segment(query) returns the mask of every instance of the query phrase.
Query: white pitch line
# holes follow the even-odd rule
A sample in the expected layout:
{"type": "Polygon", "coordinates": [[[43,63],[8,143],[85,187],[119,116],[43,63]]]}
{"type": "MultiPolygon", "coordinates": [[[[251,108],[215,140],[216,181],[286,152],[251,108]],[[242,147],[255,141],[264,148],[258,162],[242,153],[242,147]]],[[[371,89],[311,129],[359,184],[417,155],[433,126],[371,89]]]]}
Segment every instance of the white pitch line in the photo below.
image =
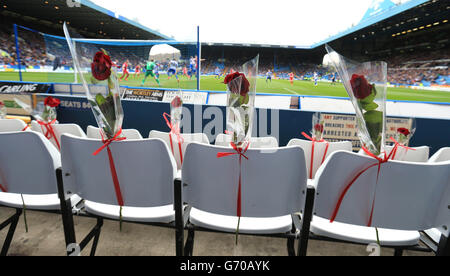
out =
{"type": "Polygon", "coordinates": [[[296,94],[300,94],[300,93],[290,89],[286,88],[283,88],[286,90],[292,93],[296,94]]]}

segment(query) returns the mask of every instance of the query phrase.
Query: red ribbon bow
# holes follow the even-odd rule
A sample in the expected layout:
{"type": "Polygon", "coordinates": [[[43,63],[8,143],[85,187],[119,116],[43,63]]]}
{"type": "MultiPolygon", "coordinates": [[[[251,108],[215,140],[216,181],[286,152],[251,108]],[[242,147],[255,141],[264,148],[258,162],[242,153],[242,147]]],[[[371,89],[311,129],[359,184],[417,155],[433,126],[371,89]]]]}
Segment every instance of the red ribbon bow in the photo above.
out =
{"type": "Polygon", "coordinates": [[[378,166],[377,176],[376,180],[375,189],[375,194],[373,198],[372,203],[371,210],[367,226],[370,227],[372,224],[372,220],[373,214],[376,195],[376,188],[378,181],[382,163],[387,163],[392,156],[395,152],[397,148],[396,144],[393,149],[388,156],[384,151],[384,158],[380,158],[372,153],[364,147],[362,147],[363,151],[368,155],[376,159],[379,162],[369,166],[358,173],[350,182],[345,188],[339,197],[339,198],[332,215],[330,219],[330,223],[334,221],[338,213],[341,204],[347,192],[357,179],[365,172],[369,169],[375,166],[378,166]]]}
{"type": "Polygon", "coordinates": [[[163,113],[163,117],[166,122],[167,126],[169,127],[171,131],[169,133],[170,144],[173,155],[174,155],[174,151],[172,139],[172,134],[176,135],[177,136],[179,152],[180,156],[180,161],[182,165],[183,162],[182,145],[184,142],[184,140],[180,132],[180,128],[178,125],[174,126],[169,119],[171,117],[169,114],[165,113],[163,113]]]}
{"type": "Polygon", "coordinates": [[[27,124],[22,130],[22,131],[26,131],[29,127],[27,124]]]}
{"type": "MultiPolygon", "coordinates": [[[[54,139],[59,150],[60,150],[60,145],[53,128],[52,126],[56,121],[56,119],[53,120],[47,123],[39,120],[37,120],[38,124],[40,125],[45,137],[50,140],[51,139],[53,138],[54,139]],[[45,134],[43,128],[45,128],[46,129],[45,134]]],[[[24,131],[26,129],[25,127],[24,131]]]]}
{"type": "Polygon", "coordinates": [[[238,188],[237,205],[237,215],[240,219],[242,213],[241,210],[242,210],[241,205],[241,172],[242,157],[243,157],[248,160],[248,158],[245,154],[247,151],[249,147],[250,143],[247,143],[246,147],[245,148],[241,147],[237,147],[233,142],[230,143],[235,152],[221,152],[217,153],[217,158],[220,158],[235,155],[239,155],[239,184],[238,188]]]}
{"type": "Polygon", "coordinates": [[[416,149],[410,147],[404,146],[406,145],[401,144],[392,137],[390,137],[390,140],[394,142],[395,144],[394,148],[391,150],[394,151],[392,158],[392,160],[394,160],[399,146],[405,149],[406,150],[405,154],[406,154],[408,150],[413,150],[415,151],[416,149]]]}
{"type": "Polygon", "coordinates": [[[311,159],[310,164],[310,179],[312,179],[313,166],[314,158],[315,144],[316,142],[320,143],[325,142],[326,144],[325,152],[324,153],[321,163],[322,165],[325,160],[329,146],[329,143],[323,139],[319,140],[315,140],[317,139],[311,137],[304,132],[302,132],[302,134],[303,136],[311,141],[312,141],[311,159]]]}
{"type": "Polygon", "coordinates": [[[103,133],[101,133],[103,145],[98,150],[93,153],[94,156],[98,155],[104,148],[107,148],[108,155],[111,174],[113,180],[117,201],[120,207],[124,206],[123,196],[122,195],[118,178],[115,166],[113,157],[110,149],[109,146],[112,142],[117,141],[121,141],[126,139],[126,137],[119,137],[122,133],[122,129],[119,129],[119,130],[115,135],[113,138],[104,140],[103,133]]]}

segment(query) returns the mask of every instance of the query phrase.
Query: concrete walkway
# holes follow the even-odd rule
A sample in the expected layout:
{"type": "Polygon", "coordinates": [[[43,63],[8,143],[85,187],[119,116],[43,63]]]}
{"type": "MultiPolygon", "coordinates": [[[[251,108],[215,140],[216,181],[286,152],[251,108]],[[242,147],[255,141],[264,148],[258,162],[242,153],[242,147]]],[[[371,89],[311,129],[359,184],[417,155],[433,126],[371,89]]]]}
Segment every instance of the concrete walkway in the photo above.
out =
{"type": "MultiPolygon", "coordinates": [[[[102,256],[175,256],[175,235],[172,229],[125,223],[123,225],[123,231],[119,232],[119,223],[105,220],[97,250],[97,255],[102,256]]],[[[10,256],[54,256],[65,255],[64,234],[60,215],[42,213],[38,212],[27,211],[27,220],[30,232],[26,234],[23,216],[21,218],[9,251],[10,256]]],[[[286,240],[274,238],[247,236],[240,236],[238,246],[235,245],[235,236],[231,234],[222,234],[202,232],[196,232],[194,255],[205,256],[287,256],[286,240]]],[[[310,240],[308,248],[308,256],[367,256],[366,246],[326,242],[310,240]]],[[[95,224],[95,219],[74,217],[78,240],[83,238],[95,224]]],[[[0,208],[0,223],[14,213],[13,209],[0,208]]],[[[434,254],[428,253],[405,251],[404,255],[432,256],[434,254]]],[[[0,233],[0,246],[2,245],[7,233],[7,229],[3,229],[0,233]]],[[[393,255],[393,250],[382,248],[382,255],[393,255]]],[[[88,255],[90,250],[84,250],[81,255],[88,255]]],[[[87,249],[91,249],[89,244],[87,249]]]]}

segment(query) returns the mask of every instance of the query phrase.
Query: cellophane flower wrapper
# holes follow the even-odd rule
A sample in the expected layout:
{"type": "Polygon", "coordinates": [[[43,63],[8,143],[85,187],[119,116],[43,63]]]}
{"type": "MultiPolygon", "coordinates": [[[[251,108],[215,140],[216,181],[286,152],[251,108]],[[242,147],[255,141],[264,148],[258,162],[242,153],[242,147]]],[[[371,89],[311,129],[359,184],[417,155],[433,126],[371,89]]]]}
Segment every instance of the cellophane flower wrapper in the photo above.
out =
{"type": "Polygon", "coordinates": [[[253,121],[256,90],[256,84],[258,72],[259,55],[253,59],[243,64],[241,72],[245,75],[245,79],[241,76],[234,79],[227,84],[227,131],[232,137],[232,142],[239,147],[248,142],[251,136],[253,121]],[[242,84],[247,80],[249,83],[249,90],[247,94],[242,91],[242,84]]]}
{"type": "Polygon", "coordinates": [[[170,107],[171,124],[176,130],[180,131],[182,115],[183,105],[183,98],[182,91],[180,90],[179,89],[174,98],[171,102],[170,107]]]}
{"type": "Polygon", "coordinates": [[[411,128],[406,130],[410,131],[408,135],[404,135],[398,128],[397,130],[394,139],[399,143],[403,145],[408,146],[410,140],[414,134],[416,130],[416,122],[414,118],[412,118],[411,128]]]}
{"type": "Polygon", "coordinates": [[[340,75],[341,79],[355,109],[358,134],[360,140],[363,146],[373,154],[378,155],[385,150],[385,132],[386,122],[385,118],[386,110],[387,67],[386,63],[377,61],[371,62],[359,63],[348,59],[340,55],[326,44],[326,49],[329,54],[330,60],[340,75]]]}
{"type": "Polygon", "coordinates": [[[7,112],[5,104],[2,102],[0,102],[0,119],[6,119],[7,112]]]}
{"type": "Polygon", "coordinates": [[[100,52],[104,56],[108,56],[109,60],[112,60],[107,51],[95,44],[85,43],[84,44],[76,42],[71,35],[77,35],[73,32],[69,32],[66,24],[64,24],[64,32],[72,56],[73,64],[76,70],[86,92],[87,99],[91,106],[95,119],[105,138],[110,139],[116,135],[122,127],[123,119],[123,111],[120,96],[120,88],[117,76],[117,69],[113,66],[110,67],[110,74],[106,79],[102,80],[97,79],[92,71],[94,60],[100,52]],[[88,84],[104,87],[103,93],[93,92],[88,84]]]}
{"type": "Polygon", "coordinates": [[[323,136],[324,126],[324,121],[321,120],[321,114],[319,113],[314,113],[312,119],[312,128],[311,132],[312,138],[318,141],[322,140],[323,136]]]}
{"type": "Polygon", "coordinates": [[[27,104],[23,102],[17,98],[14,98],[14,101],[22,108],[26,111],[34,118],[39,121],[41,121],[45,123],[48,123],[52,121],[57,119],[57,116],[56,107],[51,107],[44,104],[44,102],[39,102],[37,103],[35,108],[33,108],[27,104]]]}

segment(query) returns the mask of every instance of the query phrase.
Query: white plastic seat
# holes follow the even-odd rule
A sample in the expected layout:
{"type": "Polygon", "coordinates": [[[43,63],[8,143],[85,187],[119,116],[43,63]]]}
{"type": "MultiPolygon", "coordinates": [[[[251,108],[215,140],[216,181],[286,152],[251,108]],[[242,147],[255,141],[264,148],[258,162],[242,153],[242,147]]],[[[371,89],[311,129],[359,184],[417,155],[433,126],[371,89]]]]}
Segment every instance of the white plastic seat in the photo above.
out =
{"type": "MultiPolygon", "coordinates": [[[[158,138],[163,140],[168,146],[176,161],[178,170],[181,170],[182,165],[181,162],[181,158],[179,150],[178,141],[177,137],[173,135],[172,136],[173,153],[172,153],[170,137],[168,132],[164,132],[153,130],[149,134],[149,138],[158,138]]],[[[187,147],[190,143],[195,142],[206,144],[209,144],[209,141],[205,133],[182,133],[181,136],[184,141],[181,146],[183,158],[187,147]]],[[[178,175],[181,176],[181,172],[179,172],[178,175]]]]}
{"type": "MultiPolygon", "coordinates": [[[[292,214],[303,212],[305,204],[307,176],[303,150],[299,147],[287,147],[283,148],[274,148],[270,151],[255,149],[249,149],[245,154],[249,160],[243,158],[241,163],[242,197],[241,201],[242,211],[239,232],[249,234],[283,234],[296,230],[292,228],[293,223],[292,214]]],[[[192,143],[187,148],[182,170],[183,193],[184,201],[192,208],[189,215],[189,222],[196,227],[218,231],[235,233],[238,221],[237,212],[237,200],[239,177],[239,166],[238,155],[229,156],[218,158],[217,154],[221,152],[235,153],[232,148],[192,143]]]]}
{"type": "Polygon", "coordinates": [[[429,163],[433,163],[449,161],[450,159],[450,147],[444,147],[437,151],[428,161],[429,163]]]}
{"type": "MultiPolygon", "coordinates": [[[[60,207],[60,202],[57,193],[57,170],[61,165],[60,154],[56,149],[42,134],[31,131],[22,131],[18,132],[9,132],[0,134],[0,178],[0,184],[7,192],[0,191],[0,206],[4,206],[17,209],[13,220],[4,226],[11,224],[9,228],[15,230],[18,219],[22,213],[23,205],[25,203],[26,210],[59,211],[60,207]]],[[[14,231],[8,233],[1,255],[6,255],[10,243],[13,237],[14,231]]]]}
{"type": "MultiPolygon", "coordinates": [[[[167,146],[159,139],[143,139],[141,140],[128,140],[112,143],[110,147],[126,207],[160,207],[173,203],[173,181],[176,175],[175,162],[169,153],[167,146]]],[[[112,181],[108,155],[106,149],[101,152],[96,156],[91,155],[104,144],[96,139],[80,138],[69,135],[62,135],[62,164],[65,190],[76,193],[85,200],[108,205],[117,205],[116,195],[112,181]]]]}
{"type": "MultiPolygon", "coordinates": [[[[127,140],[139,140],[143,139],[143,138],[139,131],[135,129],[123,129],[122,132],[123,136],[127,138],[127,140]]],[[[100,129],[96,127],[92,126],[88,126],[87,129],[87,137],[93,139],[102,139],[100,131],[100,129]]]]}
{"type": "MultiPolygon", "coordinates": [[[[315,177],[317,171],[321,165],[323,159],[326,160],[333,152],[342,150],[352,152],[352,143],[349,141],[344,141],[342,142],[329,142],[329,144],[325,158],[323,158],[325,153],[326,147],[326,143],[323,142],[314,144],[314,156],[312,173],[311,178],[315,177]]],[[[305,154],[306,163],[308,175],[310,175],[312,145],[312,141],[301,139],[291,139],[287,146],[300,146],[303,150],[305,154]]]]}
{"type": "Polygon", "coordinates": [[[435,164],[390,161],[382,165],[377,187],[375,184],[377,173],[377,166],[372,167],[360,176],[347,191],[334,222],[329,222],[341,194],[354,176],[369,165],[378,163],[373,158],[349,152],[340,151],[332,154],[317,172],[315,180],[316,192],[314,207],[314,216],[311,223],[311,233],[345,241],[367,244],[376,241],[375,226],[379,229],[381,246],[406,246],[417,245],[420,237],[418,232],[427,229],[438,226],[443,228],[450,220],[450,213],[447,208],[450,197],[450,162],[435,164]],[[375,186],[376,186],[376,197],[371,227],[367,228],[375,186]]]}
{"type": "MultiPolygon", "coordinates": [[[[86,135],[82,129],[81,128],[81,127],[76,124],[62,124],[56,123],[58,124],[52,124],[52,128],[53,128],[57,139],[60,146],[61,146],[61,135],[65,134],[69,134],[73,135],[77,137],[86,137],[86,135]]],[[[38,124],[38,122],[33,120],[31,123],[31,128],[32,130],[40,133],[45,134],[46,131],[45,128],[38,124]]],[[[55,147],[57,147],[57,144],[54,138],[50,139],[50,140],[55,147]]]]}
{"type": "MultiPolygon", "coordinates": [[[[250,140],[250,144],[249,148],[253,149],[270,148],[277,148],[278,146],[278,142],[276,138],[274,137],[251,137],[250,140]]],[[[227,134],[218,134],[215,141],[215,145],[218,146],[231,147],[230,143],[232,139],[231,135],[227,134]]]]}
{"type": "MultiPolygon", "coordinates": [[[[395,152],[394,160],[402,161],[417,162],[427,162],[429,158],[429,147],[427,146],[415,147],[411,147],[411,149],[406,149],[400,146],[397,149],[396,154],[395,152]]],[[[393,146],[387,146],[386,149],[388,155],[390,154],[393,148],[393,146]]]]}
{"type": "MultiPolygon", "coordinates": [[[[364,244],[376,243],[376,230],[372,227],[359,226],[343,223],[336,222],[330,223],[328,220],[314,215],[311,225],[310,231],[316,235],[327,237],[339,240],[364,244]]],[[[379,228],[378,227],[380,243],[383,246],[412,246],[417,245],[420,239],[420,233],[417,231],[404,231],[379,228]]]]}
{"type": "MultiPolygon", "coordinates": [[[[47,195],[23,195],[24,201],[26,204],[26,208],[32,210],[59,210],[60,206],[60,202],[59,198],[57,194],[49,194],[47,195]]],[[[23,203],[21,195],[22,194],[2,193],[0,191],[0,205],[8,206],[12,208],[23,208],[23,203]]]]}
{"type": "MultiPolygon", "coordinates": [[[[400,146],[399,146],[394,156],[393,160],[401,161],[418,162],[427,162],[429,157],[429,147],[427,146],[415,147],[411,147],[411,149],[406,149],[400,146]]],[[[386,151],[388,156],[389,155],[394,147],[395,146],[386,146],[386,151]]],[[[366,154],[363,150],[359,150],[359,154],[366,155],[366,154]]]]}
{"type": "MultiPolygon", "coordinates": [[[[85,200],[84,207],[81,211],[85,216],[92,216],[97,218],[97,224],[92,231],[96,231],[95,240],[97,240],[100,233],[103,218],[127,221],[132,222],[166,224],[169,228],[175,219],[174,202],[174,182],[176,174],[176,162],[169,152],[167,145],[160,139],[127,140],[114,142],[109,146],[111,151],[124,204],[121,217],[115,186],[113,182],[107,148],[100,152],[97,156],[92,156],[94,152],[103,145],[102,141],[95,139],[75,137],[71,135],[63,135],[61,152],[64,188],[64,195],[75,193],[85,200]]],[[[66,237],[76,237],[73,222],[69,223],[65,227],[66,237]]],[[[94,240],[91,255],[95,254],[96,242],[94,240]]],[[[77,242],[73,239],[66,240],[66,244],[77,242]]],[[[65,216],[72,216],[71,212],[65,216]]]]}
{"type": "MultiPolygon", "coordinates": [[[[245,234],[263,234],[286,233],[292,230],[292,218],[290,214],[286,216],[267,218],[256,218],[242,217],[240,223],[239,232],[245,234]]],[[[234,216],[229,216],[219,215],[202,211],[194,208],[191,208],[189,219],[191,223],[197,226],[224,232],[234,233],[236,230],[236,226],[238,223],[238,217],[234,216]]]]}
{"type": "MultiPolygon", "coordinates": [[[[174,221],[174,209],[173,205],[165,205],[167,206],[145,208],[129,207],[123,207],[122,214],[123,219],[128,221],[139,222],[154,222],[169,223],[174,221]]],[[[89,201],[85,201],[85,208],[88,213],[96,215],[107,218],[118,220],[120,219],[120,207],[116,205],[101,204],[89,201]]]]}
{"type": "Polygon", "coordinates": [[[26,127],[27,125],[24,121],[17,119],[0,119],[0,133],[7,132],[23,131],[26,127]]]}
{"type": "MultiPolygon", "coordinates": [[[[450,161],[450,147],[444,147],[437,151],[428,161],[428,163],[434,163],[445,162],[450,161]]],[[[436,243],[439,243],[441,237],[443,233],[438,229],[434,228],[423,231],[436,243]]],[[[447,224],[450,225],[450,222],[447,224]]]]}

